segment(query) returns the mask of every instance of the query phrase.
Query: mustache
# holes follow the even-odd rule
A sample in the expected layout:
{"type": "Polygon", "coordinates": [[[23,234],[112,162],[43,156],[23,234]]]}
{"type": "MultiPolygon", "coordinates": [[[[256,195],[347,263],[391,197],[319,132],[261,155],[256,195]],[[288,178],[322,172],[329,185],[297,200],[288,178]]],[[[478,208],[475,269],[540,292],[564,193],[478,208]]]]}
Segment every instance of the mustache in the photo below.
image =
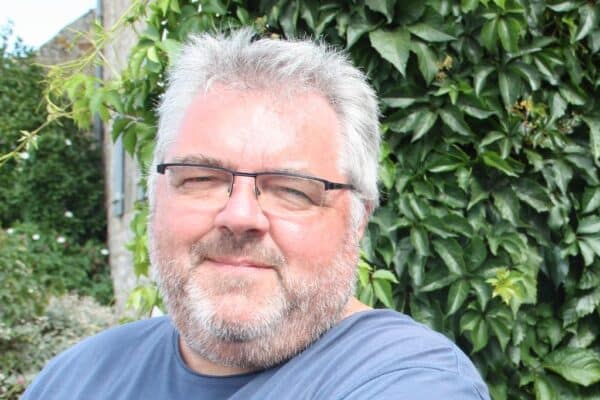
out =
{"type": "Polygon", "coordinates": [[[259,264],[268,265],[278,270],[286,264],[286,260],[282,253],[276,249],[266,247],[260,243],[260,239],[253,235],[248,234],[236,235],[227,231],[218,234],[218,236],[201,240],[194,243],[191,247],[191,266],[197,266],[207,259],[226,257],[237,257],[251,260],[259,264]]]}

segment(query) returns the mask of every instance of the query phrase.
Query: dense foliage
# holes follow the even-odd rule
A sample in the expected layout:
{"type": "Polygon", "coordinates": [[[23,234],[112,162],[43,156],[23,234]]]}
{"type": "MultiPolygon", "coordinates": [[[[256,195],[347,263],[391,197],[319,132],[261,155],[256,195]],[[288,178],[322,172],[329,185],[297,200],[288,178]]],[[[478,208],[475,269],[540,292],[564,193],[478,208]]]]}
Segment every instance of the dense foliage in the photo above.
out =
{"type": "Polygon", "coordinates": [[[34,54],[17,40],[13,47],[10,27],[3,27],[0,35],[0,146],[0,276],[0,398],[16,398],[30,377],[53,355],[62,348],[68,336],[61,337],[62,329],[57,325],[47,325],[41,314],[52,311],[45,309],[49,298],[70,292],[94,297],[100,303],[111,304],[113,296],[105,244],[105,215],[103,207],[103,186],[100,150],[92,138],[77,131],[72,122],[46,124],[47,112],[44,102],[44,70],[35,64],[34,54]],[[3,157],[25,142],[19,141],[24,131],[32,131],[46,123],[45,133],[26,146],[21,147],[15,159],[3,157]]]}
{"type": "Polygon", "coordinates": [[[71,295],[58,298],[51,298],[43,314],[11,326],[0,323],[0,399],[9,400],[16,400],[33,378],[49,359],[63,350],[89,336],[117,323],[112,309],[98,304],[89,297],[79,297],[71,295]]]}
{"type": "MultiPolygon", "coordinates": [[[[384,145],[381,161],[381,177],[384,200],[368,228],[360,270],[359,296],[368,303],[395,307],[451,337],[473,358],[489,385],[494,399],[555,399],[597,398],[600,394],[600,340],[600,183],[598,174],[600,163],[600,5],[594,1],[444,0],[384,0],[326,1],[160,0],[134,8],[129,21],[144,19],[148,26],[130,53],[129,63],[120,80],[109,83],[90,100],[73,94],[76,115],[90,105],[104,116],[114,115],[113,137],[122,136],[125,146],[145,166],[149,162],[156,119],[153,109],[163,87],[164,71],[189,33],[253,24],[260,33],[289,37],[306,35],[321,38],[348,51],[353,61],[367,73],[382,99],[384,145]]],[[[143,216],[134,223],[136,240],[133,244],[137,273],[147,273],[143,216]]],[[[80,76],[70,81],[69,91],[90,85],[80,76]]]]}

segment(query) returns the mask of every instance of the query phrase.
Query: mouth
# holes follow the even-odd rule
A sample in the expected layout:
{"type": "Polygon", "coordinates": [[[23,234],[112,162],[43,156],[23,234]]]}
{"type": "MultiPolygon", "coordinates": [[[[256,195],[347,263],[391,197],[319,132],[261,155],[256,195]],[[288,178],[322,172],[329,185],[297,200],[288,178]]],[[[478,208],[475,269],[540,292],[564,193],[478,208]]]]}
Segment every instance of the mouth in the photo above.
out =
{"type": "Polygon", "coordinates": [[[219,268],[239,268],[262,269],[271,269],[274,267],[254,260],[249,259],[227,258],[209,258],[204,261],[208,262],[219,268]]]}

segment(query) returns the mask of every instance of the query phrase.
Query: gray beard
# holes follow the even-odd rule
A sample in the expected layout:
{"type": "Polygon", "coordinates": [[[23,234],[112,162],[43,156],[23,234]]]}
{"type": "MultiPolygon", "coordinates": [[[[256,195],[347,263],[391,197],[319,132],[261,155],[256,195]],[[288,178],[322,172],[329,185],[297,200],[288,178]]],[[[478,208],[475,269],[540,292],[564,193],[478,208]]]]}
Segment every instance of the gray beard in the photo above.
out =
{"type": "MultiPolygon", "coordinates": [[[[206,243],[198,242],[190,249],[190,269],[184,272],[176,259],[164,257],[160,248],[151,240],[151,257],[153,273],[169,313],[184,342],[198,355],[218,365],[255,370],[268,368],[291,358],[306,348],[339,321],[346,306],[355,289],[356,262],[358,257],[358,240],[353,237],[346,238],[338,253],[328,265],[321,265],[314,269],[321,272],[310,282],[297,280],[291,275],[285,260],[280,254],[263,248],[251,237],[237,237],[227,234],[206,243]],[[250,324],[222,320],[211,303],[211,294],[199,289],[194,283],[193,274],[202,274],[200,263],[216,255],[250,256],[254,260],[274,266],[279,278],[280,290],[258,314],[257,320],[250,324]]],[[[244,291],[244,283],[224,283],[217,289],[244,291]]]]}

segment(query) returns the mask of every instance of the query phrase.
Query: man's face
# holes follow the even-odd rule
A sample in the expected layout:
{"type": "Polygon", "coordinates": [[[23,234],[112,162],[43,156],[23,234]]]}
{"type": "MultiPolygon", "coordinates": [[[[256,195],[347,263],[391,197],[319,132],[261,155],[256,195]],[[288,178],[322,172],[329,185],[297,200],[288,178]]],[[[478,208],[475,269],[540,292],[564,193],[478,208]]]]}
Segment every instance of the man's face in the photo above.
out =
{"type": "MultiPolygon", "coordinates": [[[[154,208],[151,219],[151,249],[153,265],[170,312],[186,344],[198,355],[220,364],[248,368],[262,368],[284,360],[301,350],[338,320],[344,311],[353,290],[358,237],[350,229],[350,193],[344,190],[327,192],[325,203],[306,212],[273,215],[260,207],[254,189],[254,178],[236,176],[229,200],[220,208],[206,208],[202,202],[173,186],[167,174],[156,179],[154,208]]],[[[341,144],[340,124],[334,111],[323,96],[313,91],[305,91],[278,98],[273,93],[257,90],[239,90],[216,86],[206,94],[198,95],[187,110],[180,132],[166,153],[165,162],[181,161],[213,164],[243,172],[294,172],[345,183],[347,178],[338,170],[338,155],[341,144]]]]}

